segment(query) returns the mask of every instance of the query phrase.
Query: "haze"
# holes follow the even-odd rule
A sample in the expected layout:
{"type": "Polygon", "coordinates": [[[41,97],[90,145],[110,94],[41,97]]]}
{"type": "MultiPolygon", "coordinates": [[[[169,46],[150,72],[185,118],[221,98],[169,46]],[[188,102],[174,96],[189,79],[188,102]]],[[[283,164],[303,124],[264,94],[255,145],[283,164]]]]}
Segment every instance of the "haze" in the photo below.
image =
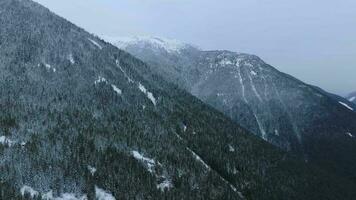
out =
{"type": "Polygon", "coordinates": [[[219,49],[255,54],[280,70],[290,74],[308,83],[319,86],[331,92],[344,95],[356,89],[356,1],[352,0],[333,1],[329,0],[302,0],[296,1],[274,0],[118,0],[63,0],[59,1],[51,0],[35,0],[58,14],[93,33],[98,35],[115,36],[148,35],[172,38],[197,45],[206,50],[219,49]]]}

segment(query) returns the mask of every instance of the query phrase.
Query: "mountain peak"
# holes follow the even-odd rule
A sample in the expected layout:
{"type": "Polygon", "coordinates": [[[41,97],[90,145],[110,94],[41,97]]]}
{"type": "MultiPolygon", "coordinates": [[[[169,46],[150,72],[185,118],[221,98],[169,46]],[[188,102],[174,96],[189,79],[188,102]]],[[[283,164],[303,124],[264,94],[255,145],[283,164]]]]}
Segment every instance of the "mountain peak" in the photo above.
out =
{"type": "Polygon", "coordinates": [[[144,36],[122,37],[113,37],[103,36],[102,38],[111,43],[122,49],[125,49],[131,46],[139,46],[144,47],[148,46],[148,47],[160,50],[163,50],[169,53],[180,53],[182,49],[188,48],[193,46],[186,43],[181,42],[177,40],[150,36],[144,36]]]}

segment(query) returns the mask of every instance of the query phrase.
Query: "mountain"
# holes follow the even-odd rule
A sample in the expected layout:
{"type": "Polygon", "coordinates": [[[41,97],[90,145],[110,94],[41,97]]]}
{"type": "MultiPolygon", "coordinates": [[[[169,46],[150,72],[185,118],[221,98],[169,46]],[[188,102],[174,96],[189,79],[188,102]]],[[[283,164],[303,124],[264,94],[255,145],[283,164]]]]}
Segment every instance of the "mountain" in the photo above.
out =
{"type": "Polygon", "coordinates": [[[226,51],[205,51],[188,44],[181,44],[173,51],[160,44],[160,41],[170,42],[170,40],[140,38],[135,38],[130,40],[117,38],[105,38],[110,42],[138,57],[149,64],[152,70],[174,83],[223,113],[234,121],[238,123],[248,130],[274,145],[292,153],[331,172],[335,172],[356,182],[356,140],[354,136],[356,132],[356,114],[345,99],[338,101],[329,94],[313,86],[307,84],[287,74],[281,72],[266,63],[257,56],[226,51]]]}
{"type": "Polygon", "coordinates": [[[338,95],[331,93],[327,92],[324,90],[318,87],[314,86],[311,87],[313,87],[319,91],[319,92],[323,93],[333,99],[341,105],[350,110],[356,112],[356,104],[350,103],[352,102],[352,95],[350,95],[351,97],[347,98],[348,97],[344,98],[338,95]]]}
{"type": "Polygon", "coordinates": [[[150,67],[143,62],[54,14],[40,5],[28,0],[0,0],[0,108],[0,199],[44,199],[48,200],[61,199],[65,200],[88,199],[110,200],[116,199],[352,199],[356,194],[354,190],[356,186],[350,181],[293,157],[253,135],[214,109],[152,72],[150,67]]]}
{"type": "Polygon", "coordinates": [[[352,92],[354,93],[349,94],[346,98],[351,102],[355,104],[356,104],[356,92],[352,92]]]}

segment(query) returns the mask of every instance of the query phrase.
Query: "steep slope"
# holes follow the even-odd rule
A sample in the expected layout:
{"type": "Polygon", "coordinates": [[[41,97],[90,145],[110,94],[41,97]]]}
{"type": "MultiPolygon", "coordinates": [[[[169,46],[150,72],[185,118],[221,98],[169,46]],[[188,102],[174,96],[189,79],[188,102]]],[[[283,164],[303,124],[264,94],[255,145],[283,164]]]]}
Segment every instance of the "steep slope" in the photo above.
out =
{"type": "Polygon", "coordinates": [[[0,115],[0,199],[170,199],[352,199],[356,194],[352,183],[299,161],[252,135],[216,111],[185,92],[166,82],[151,72],[149,67],[139,60],[60,18],[41,6],[28,0],[0,0],[0,106],[2,111],[0,115]]]}
{"type": "Polygon", "coordinates": [[[356,104],[356,92],[352,92],[354,93],[349,94],[346,98],[351,102],[355,104],[356,104]]]}
{"type": "MultiPolygon", "coordinates": [[[[164,48],[160,48],[158,43],[151,45],[152,41],[148,41],[133,39],[135,40],[122,42],[119,47],[123,48],[139,58],[149,63],[155,72],[164,76],[168,72],[172,72],[167,79],[219,110],[244,127],[270,143],[301,156],[306,160],[316,164],[328,170],[349,178],[356,182],[356,140],[354,136],[356,132],[356,114],[350,106],[342,101],[337,101],[325,92],[313,87],[277,70],[264,62],[256,56],[225,51],[202,51],[189,45],[181,45],[180,51],[168,51],[164,48]]],[[[110,40],[114,44],[118,44],[114,40],[110,40]]]]}
{"type": "Polygon", "coordinates": [[[338,95],[327,92],[320,88],[315,86],[312,86],[320,92],[328,96],[333,99],[338,103],[348,109],[352,111],[356,112],[356,104],[353,104],[351,100],[353,100],[352,95],[349,97],[344,98],[338,95]]]}

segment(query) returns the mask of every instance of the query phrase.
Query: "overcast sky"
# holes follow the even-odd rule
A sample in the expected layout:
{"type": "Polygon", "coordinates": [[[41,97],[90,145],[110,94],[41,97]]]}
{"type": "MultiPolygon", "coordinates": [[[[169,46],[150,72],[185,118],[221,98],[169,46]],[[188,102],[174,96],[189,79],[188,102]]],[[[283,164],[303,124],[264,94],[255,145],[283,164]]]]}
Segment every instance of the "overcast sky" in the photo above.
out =
{"type": "Polygon", "coordinates": [[[291,74],[308,83],[317,85],[331,92],[344,95],[356,89],[356,0],[296,0],[292,1],[284,0],[35,0],[58,14],[93,33],[100,35],[115,36],[148,35],[176,39],[198,45],[205,50],[223,49],[247,53],[256,54],[270,64],[282,71],[291,74]]]}

